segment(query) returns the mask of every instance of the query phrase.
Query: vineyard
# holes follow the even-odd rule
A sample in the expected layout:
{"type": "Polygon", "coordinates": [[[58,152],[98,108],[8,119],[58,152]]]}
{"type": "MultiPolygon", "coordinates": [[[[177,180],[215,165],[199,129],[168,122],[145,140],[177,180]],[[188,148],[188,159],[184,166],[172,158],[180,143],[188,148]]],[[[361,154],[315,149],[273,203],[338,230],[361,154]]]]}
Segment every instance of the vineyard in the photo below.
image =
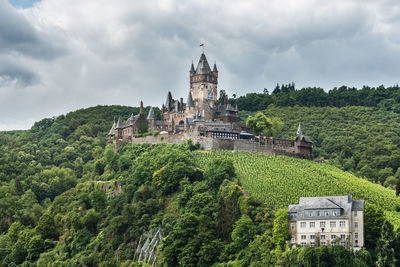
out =
{"type": "Polygon", "coordinates": [[[205,167],[212,160],[216,158],[228,158],[233,160],[237,175],[245,190],[250,195],[261,200],[274,207],[281,208],[285,208],[290,204],[294,204],[298,203],[300,197],[324,196],[331,195],[343,195],[352,194],[355,199],[362,199],[369,203],[372,203],[384,209],[387,216],[394,225],[400,225],[400,212],[396,212],[395,209],[400,206],[400,197],[396,197],[394,190],[388,189],[384,187],[354,176],[335,167],[325,164],[283,156],[276,156],[259,153],[243,152],[221,151],[213,151],[211,152],[196,152],[196,156],[201,167],[205,167]]]}

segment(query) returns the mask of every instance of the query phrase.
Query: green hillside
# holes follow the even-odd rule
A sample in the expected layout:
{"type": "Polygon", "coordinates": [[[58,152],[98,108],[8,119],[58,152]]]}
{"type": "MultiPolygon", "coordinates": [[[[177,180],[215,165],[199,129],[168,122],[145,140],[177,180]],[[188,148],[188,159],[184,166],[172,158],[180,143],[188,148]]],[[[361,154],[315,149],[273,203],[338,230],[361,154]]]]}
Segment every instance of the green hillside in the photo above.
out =
{"type": "Polygon", "coordinates": [[[343,195],[352,194],[355,199],[363,199],[384,209],[386,214],[394,225],[400,225],[400,212],[396,212],[395,209],[400,207],[400,198],[395,196],[395,191],[354,176],[335,167],[325,164],[282,156],[276,156],[265,154],[259,154],[247,152],[215,151],[210,152],[197,152],[196,156],[201,166],[205,167],[217,159],[232,159],[239,179],[247,193],[273,207],[280,208],[285,208],[290,204],[298,203],[300,197],[305,196],[314,196],[343,195]]]}
{"type": "MultiPolygon", "coordinates": [[[[310,136],[313,142],[314,157],[324,158],[327,163],[353,173],[357,176],[363,177],[391,188],[393,188],[400,177],[400,114],[380,108],[355,106],[339,107],[277,107],[273,105],[262,111],[269,117],[278,117],[283,121],[284,125],[279,137],[287,138],[293,140],[298,124],[301,123],[303,131],[306,135],[310,136]]],[[[243,111],[239,115],[244,122],[249,115],[255,113],[243,111]]]]}

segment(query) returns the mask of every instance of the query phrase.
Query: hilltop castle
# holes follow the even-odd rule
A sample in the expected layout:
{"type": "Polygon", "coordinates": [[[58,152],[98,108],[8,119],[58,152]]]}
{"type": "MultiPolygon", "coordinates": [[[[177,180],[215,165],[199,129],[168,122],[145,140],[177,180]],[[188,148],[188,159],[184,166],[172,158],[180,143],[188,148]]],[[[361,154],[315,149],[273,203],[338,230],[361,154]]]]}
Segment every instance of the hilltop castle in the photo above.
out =
{"type": "Polygon", "coordinates": [[[190,79],[190,88],[185,104],[182,97],[178,100],[173,98],[171,92],[168,92],[166,100],[161,109],[162,115],[162,120],[157,120],[152,106],[146,117],[144,113],[143,102],[140,103],[140,112],[136,115],[132,115],[124,122],[119,118],[113,125],[108,134],[108,142],[114,142],[115,149],[128,142],[135,143],[157,143],[161,142],[174,143],[180,143],[189,139],[199,143],[205,149],[219,149],[242,150],[280,154],[286,154],[304,158],[312,158],[312,143],[309,137],[303,135],[300,125],[295,140],[295,146],[291,146],[291,140],[271,138],[265,140],[265,146],[254,141],[255,137],[246,125],[238,121],[238,108],[230,105],[224,96],[222,103],[218,103],[217,93],[218,79],[218,72],[216,64],[211,68],[204,53],[202,52],[196,70],[192,62],[189,73],[190,79]],[[157,136],[134,137],[142,132],[159,132],[157,136]]]}

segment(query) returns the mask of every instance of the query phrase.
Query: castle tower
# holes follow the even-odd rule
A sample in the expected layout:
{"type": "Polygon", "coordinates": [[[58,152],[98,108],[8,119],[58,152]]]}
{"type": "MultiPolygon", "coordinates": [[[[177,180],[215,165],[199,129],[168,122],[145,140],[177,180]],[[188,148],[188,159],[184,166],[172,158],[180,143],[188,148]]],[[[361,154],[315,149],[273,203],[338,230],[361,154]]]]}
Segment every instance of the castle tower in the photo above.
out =
{"type": "Polygon", "coordinates": [[[218,72],[217,68],[215,63],[212,71],[204,53],[202,53],[198,64],[196,70],[194,70],[193,63],[190,70],[190,91],[197,110],[200,110],[204,117],[205,120],[212,120],[214,112],[216,108],[217,96],[218,72]]]}
{"type": "Polygon", "coordinates": [[[301,154],[304,158],[311,159],[312,159],[312,142],[310,138],[310,137],[304,135],[301,128],[301,124],[299,124],[298,129],[296,134],[295,143],[295,153],[297,154],[301,154]]]}

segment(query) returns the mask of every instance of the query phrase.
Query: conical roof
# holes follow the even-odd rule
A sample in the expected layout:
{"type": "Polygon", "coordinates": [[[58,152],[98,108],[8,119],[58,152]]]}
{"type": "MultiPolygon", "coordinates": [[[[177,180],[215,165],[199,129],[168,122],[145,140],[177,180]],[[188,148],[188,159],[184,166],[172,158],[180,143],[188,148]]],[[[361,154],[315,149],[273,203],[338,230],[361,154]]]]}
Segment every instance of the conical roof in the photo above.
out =
{"type": "Polygon", "coordinates": [[[196,70],[196,74],[207,74],[211,73],[211,69],[209,65],[206,57],[204,53],[202,53],[198,64],[196,70]]]}
{"type": "Polygon", "coordinates": [[[148,120],[156,118],[155,117],[155,115],[153,107],[151,107],[148,114],[147,119],[148,120]]]}
{"type": "Polygon", "coordinates": [[[216,63],[214,63],[213,70],[213,72],[218,72],[217,68],[216,63]]]}
{"type": "Polygon", "coordinates": [[[296,135],[299,136],[303,135],[303,133],[301,127],[301,123],[299,123],[298,129],[296,135]]]}
{"type": "Polygon", "coordinates": [[[189,96],[188,94],[187,102],[186,106],[189,107],[194,107],[194,103],[191,92],[189,90],[189,96]]]}
{"type": "Polygon", "coordinates": [[[190,72],[195,72],[195,71],[194,67],[193,62],[192,62],[190,70],[190,72]]]}
{"type": "Polygon", "coordinates": [[[120,118],[119,116],[116,126],[116,128],[123,128],[123,126],[121,122],[120,118]]]}
{"type": "Polygon", "coordinates": [[[173,101],[171,92],[169,91],[167,95],[167,97],[165,105],[167,109],[170,108],[172,108],[173,104],[173,101]]]}
{"type": "Polygon", "coordinates": [[[108,134],[110,137],[110,135],[114,135],[115,127],[116,129],[116,125],[115,118],[112,126],[108,134]]]}

